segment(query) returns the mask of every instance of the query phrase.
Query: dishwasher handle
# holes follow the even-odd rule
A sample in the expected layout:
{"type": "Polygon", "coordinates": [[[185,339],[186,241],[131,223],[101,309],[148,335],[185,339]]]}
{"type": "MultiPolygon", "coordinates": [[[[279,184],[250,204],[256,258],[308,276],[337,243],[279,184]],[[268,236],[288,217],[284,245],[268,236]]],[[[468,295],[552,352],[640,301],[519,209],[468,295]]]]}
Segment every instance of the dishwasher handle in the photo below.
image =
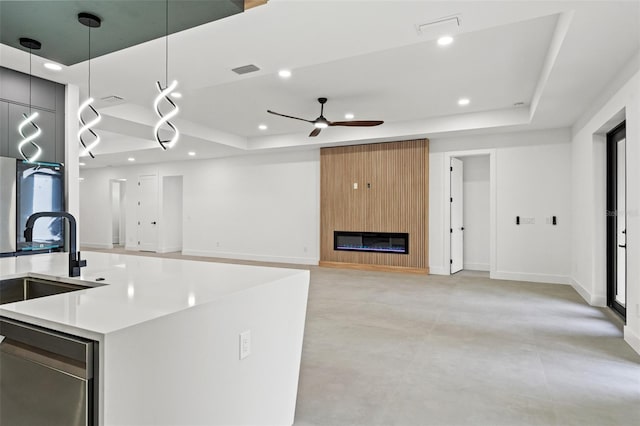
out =
{"type": "Polygon", "coordinates": [[[80,363],[71,359],[54,355],[46,351],[6,339],[0,342],[0,360],[9,358],[18,359],[40,365],[54,371],[60,372],[84,381],[94,378],[92,370],[87,370],[86,365],[80,363]]]}
{"type": "Polygon", "coordinates": [[[46,351],[58,356],[69,358],[82,363],[89,364],[93,357],[93,341],[74,336],[69,335],[30,324],[20,322],[6,318],[0,318],[0,334],[11,340],[28,346],[32,346],[46,351]]]}

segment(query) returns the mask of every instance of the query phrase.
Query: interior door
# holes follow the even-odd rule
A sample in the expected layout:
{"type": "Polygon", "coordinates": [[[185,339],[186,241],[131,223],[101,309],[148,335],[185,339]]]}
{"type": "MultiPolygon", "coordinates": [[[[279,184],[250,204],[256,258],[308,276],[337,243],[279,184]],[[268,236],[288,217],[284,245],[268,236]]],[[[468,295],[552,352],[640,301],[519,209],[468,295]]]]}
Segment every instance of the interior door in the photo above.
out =
{"type": "Polygon", "coordinates": [[[138,183],[138,204],[137,208],[138,226],[138,249],[144,251],[157,251],[158,229],[157,223],[159,206],[158,203],[158,179],[157,175],[140,175],[138,183]]]}
{"type": "Polygon", "coordinates": [[[116,181],[111,181],[112,198],[111,203],[112,225],[112,243],[115,245],[120,245],[120,182],[116,181]]]}
{"type": "Polygon", "coordinates": [[[607,302],[608,306],[622,316],[626,318],[626,273],[627,259],[626,246],[627,242],[626,237],[626,132],[625,123],[623,123],[607,134],[607,302]]]}
{"type": "Polygon", "coordinates": [[[451,158],[450,169],[450,235],[451,241],[450,245],[451,257],[450,264],[451,268],[450,270],[452,274],[457,272],[463,269],[464,226],[463,221],[463,162],[459,159],[455,158],[451,158]]]}

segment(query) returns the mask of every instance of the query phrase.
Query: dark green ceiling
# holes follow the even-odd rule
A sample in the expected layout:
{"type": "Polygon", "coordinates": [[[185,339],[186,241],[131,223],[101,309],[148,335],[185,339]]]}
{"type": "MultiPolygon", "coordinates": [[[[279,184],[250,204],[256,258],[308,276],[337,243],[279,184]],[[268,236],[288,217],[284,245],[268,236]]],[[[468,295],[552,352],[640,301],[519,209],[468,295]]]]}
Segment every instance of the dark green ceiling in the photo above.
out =
{"type": "MultiPolygon", "coordinates": [[[[88,56],[88,28],[78,22],[77,15],[81,12],[88,12],[102,18],[102,26],[91,30],[91,57],[96,57],[164,36],[165,32],[166,0],[132,0],[36,1],[24,0],[10,1],[0,0],[0,43],[25,50],[19,43],[19,38],[24,37],[35,39],[42,43],[42,49],[34,54],[65,65],[71,65],[86,60],[88,56]]],[[[244,0],[169,0],[169,32],[174,33],[242,12],[244,8],[244,0]]]]}

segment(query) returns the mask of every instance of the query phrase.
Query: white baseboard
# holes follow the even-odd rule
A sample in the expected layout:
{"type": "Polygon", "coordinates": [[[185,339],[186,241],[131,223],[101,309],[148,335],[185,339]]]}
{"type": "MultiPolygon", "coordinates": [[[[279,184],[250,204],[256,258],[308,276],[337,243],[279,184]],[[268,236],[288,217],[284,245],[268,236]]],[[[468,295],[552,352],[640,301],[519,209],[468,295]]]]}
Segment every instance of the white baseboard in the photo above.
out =
{"type": "Polygon", "coordinates": [[[103,243],[102,243],[80,242],[80,247],[90,249],[113,249],[113,246],[114,247],[112,243],[109,244],[103,243]]]}
{"type": "Polygon", "coordinates": [[[434,275],[450,275],[450,270],[447,268],[439,266],[429,266],[429,274],[434,275]]]}
{"type": "Polygon", "coordinates": [[[573,278],[571,278],[571,285],[576,291],[587,303],[591,304],[591,293],[581,285],[578,281],[573,278]]]}
{"type": "Polygon", "coordinates": [[[607,305],[607,301],[606,296],[598,296],[592,295],[591,303],[589,303],[593,306],[600,307],[606,307],[607,305]]]}
{"type": "Polygon", "coordinates": [[[179,252],[183,249],[182,248],[181,246],[172,246],[174,247],[169,247],[159,248],[157,252],[160,253],[164,253],[179,252]]]}
{"type": "Polygon", "coordinates": [[[624,340],[631,346],[633,350],[640,354],[640,336],[639,336],[629,327],[625,325],[623,329],[624,333],[624,340]]]}
{"type": "Polygon", "coordinates": [[[464,263],[463,265],[463,269],[465,270],[480,271],[488,271],[490,270],[490,266],[489,264],[479,263],[464,263]]]}
{"type": "Polygon", "coordinates": [[[308,265],[313,265],[317,266],[319,262],[318,258],[291,257],[259,255],[255,254],[236,253],[209,251],[184,249],[182,251],[183,255],[193,256],[216,257],[228,259],[246,260],[263,262],[284,263],[308,265]]]}
{"type": "Polygon", "coordinates": [[[606,306],[606,296],[598,296],[594,295],[576,280],[572,277],[570,284],[583,299],[591,306],[604,307],[606,306]]]}
{"type": "Polygon", "coordinates": [[[524,281],[555,284],[562,284],[569,285],[571,282],[569,276],[557,275],[543,274],[521,273],[511,272],[497,271],[491,274],[490,279],[497,279],[517,281],[524,281]]]}

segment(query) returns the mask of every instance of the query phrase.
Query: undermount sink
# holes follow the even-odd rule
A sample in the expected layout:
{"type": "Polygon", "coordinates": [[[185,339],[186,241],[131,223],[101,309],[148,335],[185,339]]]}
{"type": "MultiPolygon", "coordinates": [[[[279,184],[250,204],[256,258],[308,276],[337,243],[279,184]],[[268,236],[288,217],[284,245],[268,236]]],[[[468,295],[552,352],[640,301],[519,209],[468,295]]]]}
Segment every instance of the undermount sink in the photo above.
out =
{"type": "Polygon", "coordinates": [[[73,284],[30,277],[25,277],[21,278],[16,278],[0,280],[0,304],[12,303],[27,300],[63,293],[80,290],[93,287],[83,285],[73,284]]]}

